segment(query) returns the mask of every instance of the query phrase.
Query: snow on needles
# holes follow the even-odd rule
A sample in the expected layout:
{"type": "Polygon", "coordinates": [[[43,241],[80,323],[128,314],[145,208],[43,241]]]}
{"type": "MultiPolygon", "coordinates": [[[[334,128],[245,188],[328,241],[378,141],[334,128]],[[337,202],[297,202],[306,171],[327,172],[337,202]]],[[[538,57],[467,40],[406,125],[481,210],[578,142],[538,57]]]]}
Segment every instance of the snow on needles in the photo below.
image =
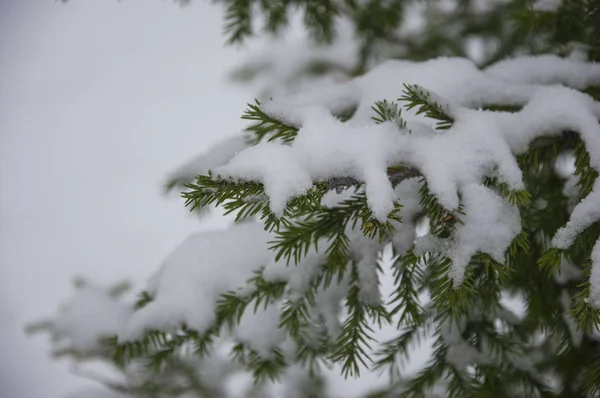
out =
{"type": "MultiPolygon", "coordinates": [[[[453,237],[451,257],[456,263],[451,275],[461,281],[463,268],[475,252],[484,252],[499,260],[512,240],[520,231],[519,214],[505,200],[483,185],[486,177],[494,177],[514,191],[524,189],[522,175],[515,156],[526,151],[534,139],[571,130],[580,134],[590,154],[591,166],[600,171],[600,106],[589,96],[560,84],[582,88],[600,82],[600,65],[550,56],[516,58],[501,62],[485,70],[479,70],[469,59],[441,58],[420,63],[405,61],[389,61],[353,81],[263,104],[262,110],[273,117],[301,126],[294,141],[289,145],[264,143],[242,151],[227,164],[214,170],[216,176],[260,182],[264,184],[273,212],[281,216],[289,200],[306,192],[314,182],[337,177],[351,177],[364,182],[368,203],[376,218],[384,221],[398,198],[387,175],[387,167],[401,165],[411,167],[423,174],[431,191],[442,206],[451,211],[464,204],[467,215],[453,237]],[[370,118],[375,115],[371,108],[377,100],[395,101],[401,96],[404,83],[422,86],[451,113],[454,121],[449,130],[437,131],[429,126],[430,134],[413,134],[391,122],[376,124],[370,118]],[[342,104],[357,107],[354,116],[347,122],[340,121],[333,114],[340,113],[342,104]],[[495,106],[523,106],[521,111],[513,113],[484,111],[478,107],[495,106]]],[[[600,217],[600,189],[597,182],[592,194],[575,208],[570,223],[557,234],[553,243],[556,247],[567,248],[578,233],[600,217]]],[[[413,110],[402,113],[410,129],[412,125],[433,126],[433,122],[413,110]]]]}

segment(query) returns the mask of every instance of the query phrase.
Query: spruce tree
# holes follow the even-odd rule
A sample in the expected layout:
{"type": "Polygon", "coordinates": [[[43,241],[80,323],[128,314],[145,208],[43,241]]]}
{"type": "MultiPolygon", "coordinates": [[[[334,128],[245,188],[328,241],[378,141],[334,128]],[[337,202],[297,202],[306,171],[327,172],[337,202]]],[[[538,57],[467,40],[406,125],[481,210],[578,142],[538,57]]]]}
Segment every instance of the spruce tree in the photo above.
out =
{"type": "MultiPolygon", "coordinates": [[[[126,285],[102,288],[78,280],[75,298],[55,317],[30,329],[49,331],[56,339],[56,355],[112,360],[125,377],[118,384],[101,380],[108,388],[129,397],[228,397],[225,379],[240,374],[250,378],[245,397],[328,397],[324,367],[334,367],[345,378],[359,378],[369,372],[381,372],[388,384],[371,388],[368,397],[600,397],[600,96],[600,22],[600,2],[594,0],[417,2],[393,0],[224,0],[226,41],[238,44],[260,31],[278,36],[297,12],[312,41],[289,80],[336,75],[338,81],[270,99],[277,87],[266,87],[263,97],[250,103],[242,118],[248,121],[247,130],[177,169],[169,179],[167,190],[180,191],[189,210],[218,207],[236,218],[229,230],[192,235],[166,259],[134,306],[118,300],[126,285]],[[432,346],[430,360],[420,369],[404,367],[419,344],[432,346]],[[354,59],[337,59],[332,55],[346,34],[355,44],[354,59]]],[[[284,55],[274,52],[271,60],[239,68],[235,76],[252,78],[275,67],[284,55]]]]}

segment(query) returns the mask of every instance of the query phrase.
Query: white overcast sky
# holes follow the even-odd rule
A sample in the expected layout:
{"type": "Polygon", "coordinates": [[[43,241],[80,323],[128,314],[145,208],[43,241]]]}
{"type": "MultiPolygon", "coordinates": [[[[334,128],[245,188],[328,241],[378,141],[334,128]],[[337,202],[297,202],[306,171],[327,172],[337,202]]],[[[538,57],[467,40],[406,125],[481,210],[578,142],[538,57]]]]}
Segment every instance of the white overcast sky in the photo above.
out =
{"type": "Polygon", "coordinates": [[[226,83],[226,73],[241,57],[234,49],[223,46],[220,10],[205,0],[198,0],[183,9],[166,0],[71,0],[67,5],[51,0],[0,0],[0,398],[60,398],[86,383],[70,375],[65,362],[57,364],[49,359],[47,338],[23,336],[23,325],[53,313],[59,302],[69,296],[73,275],[84,275],[104,284],[129,277],[140,283],[158,266],[162,258],[192,231],[220,224],[218,216],[201,223],[189,216],[178,198],[164,198],[159,192],[165,175],[181,162],[202,151],[223,136],[237,132],[243,126],[239,116],[252,96],[251,91],[226,83]]]}

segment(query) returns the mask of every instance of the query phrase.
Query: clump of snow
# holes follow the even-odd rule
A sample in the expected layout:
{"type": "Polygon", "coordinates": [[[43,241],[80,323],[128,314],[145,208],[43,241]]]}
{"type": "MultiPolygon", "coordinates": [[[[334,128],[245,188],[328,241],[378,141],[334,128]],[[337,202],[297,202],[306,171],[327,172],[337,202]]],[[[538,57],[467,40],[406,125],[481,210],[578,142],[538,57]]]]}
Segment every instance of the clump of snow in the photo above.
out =
{"type": "Polygon", "coordinates": [[[567,249],[572,244],[579,234],[596,221],[600,219],[600,179],[596,179],[592,192],[587,196],[574,208],[569,221],[566,225],[558,230],[552,241],[552,246],[562,249],[567,249]]]}
{"type": "Polygon", "coordinates": [[[134,313],[119,336],[121,341],[129,341],[139,339],[147,329],[174,330],[185,324],[201,333],[207,330],[215,320],[215,312],[218,296],[241,286],[254,275],[252,273],[271,261],[273,254],[266,248],[270,237],[261,224],[251,223],[239,223],[225,231],[205,232],[190,236],[165,260],[157,277],[157,287],[153,301],[134,313]]]}
{"type": "Polygon", "coordinates": [[[465,216],[461,218],[462,224],[458,224],[449,247],[448,256],[453,263],[449,276],[457,282],[461,282],[464,274],[465,269],[473,255],[479,252],[489,254],[492,258],[500,263],[504,263],[504,253],[512,241],[521,231],[521,222],[518,207],[509,205],[508,202],[490,189],[482,186],[473,184],[465,186],[462,191],[465,216]]]}
{"type": "Polygon", "coordinates": [[[65,339],[68,346],[74,349],[84,351],[91,351],[98,347],[101,339],[114,336],[122,330],[133,310],[132,306],[124,303],[111,296],[108,289],[91,285],[87,283],[77,288],[73,297],[62,305],[57,315],[51,322],[55,332],[60,337],[65,339]]]}
{"type": "Polygon", "coordinates": [[[272,357],[273,349],[277,347],[279,344],[283,343],[286,337],[285,332],[279,328],[280,314],[279,306],[275,304],[271,304],[265,308],[264,305],[259,306],[254,312],[252,308],[248,308],[243,314],[235,331],[235,339],[246,344],[255,351],[263,358],[268,359],[272,357]]]}
{"type": "Polygon", "coordinates": [[[460,217],[461,222],[457,224],[451,239],[447,241],[430,236],[425,236],[417,241],[417,252],[422,253],[431,251],[439,253],[453,261],[448,276],[455,281],[457,286],[462,282],[465,270],[472,256],[478,253],[487,253],[496,261],[503,263],[505,252],[514,238],[521,232],[521,222],[518,208],[509,204],[506,200],[489,188],[476,184],[464,185],[461,191],[465,215],[460,217]]]}

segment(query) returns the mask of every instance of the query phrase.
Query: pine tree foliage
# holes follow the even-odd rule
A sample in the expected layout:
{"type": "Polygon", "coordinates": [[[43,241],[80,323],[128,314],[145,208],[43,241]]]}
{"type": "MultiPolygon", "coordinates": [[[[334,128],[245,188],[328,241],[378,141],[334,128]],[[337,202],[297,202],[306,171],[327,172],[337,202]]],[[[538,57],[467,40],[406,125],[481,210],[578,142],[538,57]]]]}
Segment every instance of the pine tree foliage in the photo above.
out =
{"type": "Polygon", "coordinates": [[[285,142],[293,141],[298,129],[296,126],[292,126],[284,123],[271,117],[260,109],[260,103],[257,99],[254,104],[248,104],[248,108],[243,115],[242,119],[254,121],[256,123],[251,125],[246,130],[251,133],[251,141],[256,144],[264,139],[271,141],[279,139],[285,142]]]}
{"type": "MultiPolygon", "coordinates": [[[[250,123],[245,133],[247,148],[187,182],[183,195],[190,210],[218,207],[235,216],[230,250],[247,250],[249,264],[253,255],[233,231],[244,224],[255,238],[264,233],[265,255],[250,271],[245,284],[217,292],[212,303],[202,303],[203,322],[196,322],[194,302],[184,312],[189,318],[168,314],[164,285],[151,285],[135,304],[122,304],[128,318],[117,327],[97,331],[104,337],[89,349],[77,344],[79,335],[61,327],[61,316],[33,327],[71,342],[56,352],[76,358],[112,358],[129,382],[116,388],[135,396],[226,396],[222,386],[204,370],[211,363],[223,362],[217,381],[237,372],[250,374],[255,382],[247,396],[270,396],[274,382],[289,386],[288,396],[327,396],[322,368],[333,366],[344,378],[359,377],[370,371],[386,371],[390,382],[369,397],[600,397],[600,251],[599,168],[600,68],[580,58],[598,60],[599,1],[567,0],[553,4],[520,1],[486,2],[459,1],[444,7],[433,2],[417,3],[400,1],[224,0],[227,39],[238,44],[256,32],[256,15],[263,15],[264,29],[276,35],[299,9],[310,36],[321,45],[334,45],[339,20],[350,21],[359,46],[357,66],[348,74],[361,76],[323,90],[286,99],[251,103],[242,117],[250,123]],[[399,61],[368,71],[379,57],[418,61],[442,55],[468,56],[468,38],[477,39],[484,49],[463,86],[449,84],[471,63],[443,59],[419,63],[399,61]],[[428,344],[433,350],[422,369],[406,371],[416,347],[428,344]],[[367,154],[374,142],[384,159],[363,159],[362,153],[347,151],[354,139],[367,154]],[[416,32],[403,28],[407,13],[417,11],[424,23],[416,32]],[[525,53],[571,55],[568,61],[555,57],[500,59],[525,53]],[[385,297],[380,286],[383,278],[391,278],[393,289],[385,297]],[[230,359],[224,360],[217,353],[230,342],[230,359]],[[457,164],[470,166],[456,176],[448,171],[457,164]],[[428,145],[445,142],[431,159],[428,145]],[[394,253],[386,265],[379,256],[388,249],[394,253]],[[391,330],[392,338],[379,339],[380,330],[391,330]],[[470,163],[451,163],[460,156],[475,160],[470,163]],[[409,69],[429,78],[415,79],[409,69]],[[401,160],[389,154],[395,147],[401,160]],[[322,137],[339,137],[334,144],[322,137]],[[487,136],[503,139],[478,141],[487,136]]],[[[111,309],[125,286],[97,293],[111,309]]],[[[219,264],[203,264],[218,273],[219,264]]],[[[196,254],[214,260],[209,252],[196,254]]],[[[159,279],[170,270],[164,266],[159,279]]]]}

